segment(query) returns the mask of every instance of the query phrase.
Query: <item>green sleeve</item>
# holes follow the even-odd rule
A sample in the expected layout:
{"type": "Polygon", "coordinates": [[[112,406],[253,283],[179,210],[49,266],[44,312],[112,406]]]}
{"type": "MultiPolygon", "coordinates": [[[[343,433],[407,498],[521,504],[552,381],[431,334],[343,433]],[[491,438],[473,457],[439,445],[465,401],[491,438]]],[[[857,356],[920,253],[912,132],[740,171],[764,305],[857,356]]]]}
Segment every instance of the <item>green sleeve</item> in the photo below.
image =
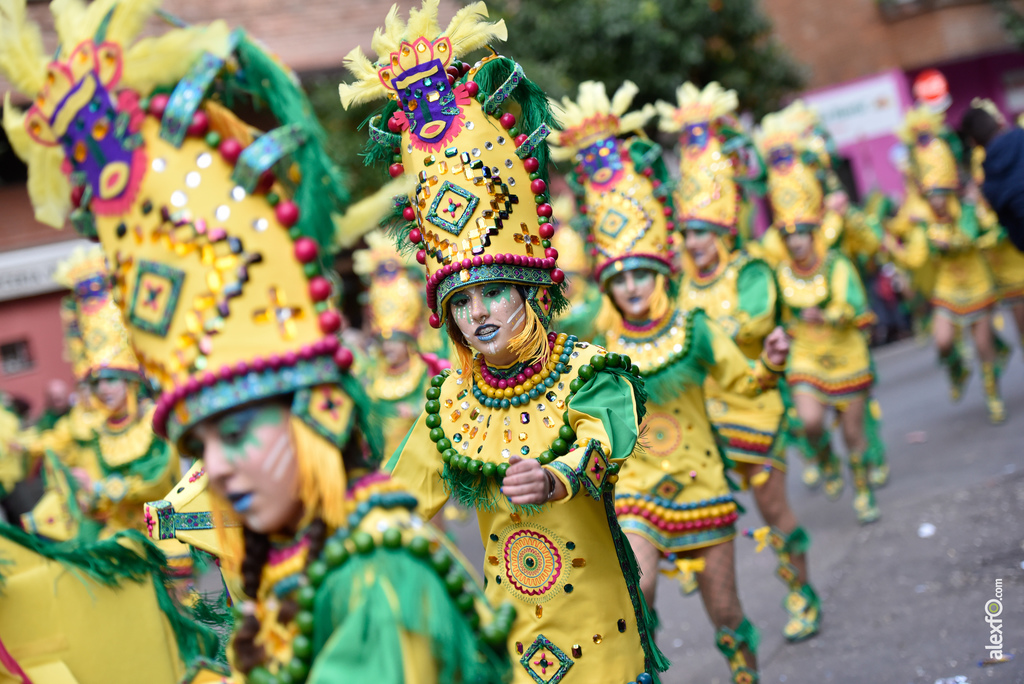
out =
{"type": "Polygon", "coordinates": [[[832,277],[832,299],[841,298],[851,308],[855,318],[861,316],[869,311],[866,292],[859,276],[853,264],[844,257],[839,257],[833,268],[832,277]]]}
{"type": "Polygon", "coordinates": [[[601,372],[575,394],[569,405],[570,410],[598,420],[603,428],[604,436],[597,434],[583,434],[580,429],[576,429],[579,445],[591,439],[597,439],[610,447],[609,459],[624,459],[632,453],[638,437],[637,414],[633,387],[629,381],[617,374],[606,372],[601,372]]]}
{"type": "Polygon", "coordinates": [[[770,315],[774,316],[776,302],[774,277],[769,265],[759,260],[750,263],[741,270],[737,280],[740,310],[747,313],[750,318],[758,318],[770,315]]]}

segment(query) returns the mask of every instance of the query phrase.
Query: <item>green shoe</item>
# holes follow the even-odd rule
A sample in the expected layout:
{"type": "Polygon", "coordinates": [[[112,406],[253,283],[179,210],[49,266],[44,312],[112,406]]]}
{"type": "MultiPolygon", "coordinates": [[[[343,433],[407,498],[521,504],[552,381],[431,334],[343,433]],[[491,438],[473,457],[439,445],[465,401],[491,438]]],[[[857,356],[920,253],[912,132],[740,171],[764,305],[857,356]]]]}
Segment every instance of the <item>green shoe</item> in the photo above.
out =
{"type": "Polygon", "coordinates": [[[788,642],[797,642],[807,639],[817,634],[820,628],[821,615],[819,599],[810,584],[805,584],[798,590],[790,592],[784,599],[783,607],[790,616],[784,628],[784,636],[788,642]]]}
{"type": "Polygon", "coordinates": [[[876,467],[869,467],[869,478],[871,485],[875,488],[881,488],[888,484],[890,472],[888,464],[884,464],[876,467]]]}
{"type": "Polygon", "coordinates": [[[829,500],[834,501],[838,500],[842,495],[845,486],[845,482],[839,466],[838,460],[836,459],[825,466],[823,470],[825,495],[829,500]]]}
{"type": "Polygon", "coordinates": [[[869,524],[876,521],[880,518],[880,510],[876,505],[873,493],[870,489],[865,489],[857,492],[854,497],[853,506],[860,524],[869,524]]]}
{"type": "Polygon", "coordinates": [[[806,487],[812,490],[816,489],[821,485],[822,475],[820,467],[815,463],[806,463],[803,470],[802,479],[806,487]]]}

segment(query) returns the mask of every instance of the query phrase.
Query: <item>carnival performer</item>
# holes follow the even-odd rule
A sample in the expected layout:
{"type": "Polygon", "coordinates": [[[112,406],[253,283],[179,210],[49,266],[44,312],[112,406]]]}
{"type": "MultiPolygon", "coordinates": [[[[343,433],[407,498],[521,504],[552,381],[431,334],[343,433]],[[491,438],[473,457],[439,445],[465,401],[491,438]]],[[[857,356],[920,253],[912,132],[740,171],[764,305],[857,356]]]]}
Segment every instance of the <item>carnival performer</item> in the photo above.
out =
{"type": "MultiPolygon", "coordinates": [[[[675,197],[677,216],[685,233],[686,258],[679,300],[688,308],[700,308],[728,332],[750,361],[758,360],[765,340],[777,324],[778,294],[771,266],[747,254],[739,244],[740,208],[745,201],[743,184],[749,174],[742,153],[753,144],[737,125],[734,115],[738,102],[736,93],[713,82],[701,90],[688,81],[677,90],[677,106],[659,101],[660,130],[680,134],[680,180],[675,197]]],[[[786,425],[787,405],[780,390],[768,390],[754,398],[724,392],[711,375],[704,382],[705,404],[715,430],[723,439],[725,453],[745,485],[751,487],[755,502],[767,526],[754,533],[762,543],[767,543],[778,556],[779,566],[776,573],[790,591],[782,605],[790,616],[783,631],[788,641],[799,641],[817,633],[820,622],[820,602],[808,578],[807,550],[811,540],[790,508],[786,494],[786,425]]]]}
{"type": "Polygon", "coordinates": [[[552,199],[553,217],[557,217],[551,242],[552,248],[558,252],[560,269],[565,273],[565,296],[568,302],[568,309],[556,319],[555,324],[560,330],[586,340],[593,337],[595,319],[600,310],[602,298],[598,289],[589,277],[590,267],[585,230],[581,232],[574,224],[578,216],[573,207],[574,201],[570,196],[562,195],[552,199]]]}
{"type": "Polygon", "coordinates": [[[875,521],[879,516],[868,472],[869,449],[874,447],[866,429],[868,396],[875,377],[863,328],[873,321],[864,290],[853,264],[835,249],[829,249],[819,230],[824,216],[823,188],[802,147],[808,142],[800,119],[785,111],[765,116],[757,142],[769,166],[768,187],[775,228],[783,235],[789,257],[776,270],[784,326],[794,342],[785,375],[806,437],[817,456],[825,481],[825,493],[831,500],[840,497],[844,484],[838,458],[833,454],[825,417],[829,408],[838,411],[855,490],[854,509],[861,524],[875,521]]]}
{"type": "MultiPolygon", "coordinates": [[[[415,499],[372,465],[383,441],[367,396],[348,371],[353,355],[336,341],[340,320],[321,262],[323,249],[333,241],[332,216],[346,205],[339,174],[322,149],[323,134],[292,72],[241,32],[230,35],[223,23],[172,30],[160,37],[132,42],[157,6],[110,1],[66,7],[80,14],[56,17],[64,49],[49,63],[41,52],[29,52],[15,71],[9,60],[1,62],[35,102],[24,116],[5,110],[7,134],[29,161],[30,188],[53,190],[32,195],[38,215],[60,225],[76,186],[75,226],[94,229],[110,259],[136,355],[162,390],[153,418],[153,429],[203,464],[210,489],[231,508],[241,526],[243,603],[231,648],[232,680],[258,683],[347,681],[404,682],[499,682],[507,668],[502,647],[512,618],[510,608],[493,613],[467,571],[414,513],[415,499]],[[260,136],[206,92],[246,93],[269,108],[280,126],[260,136]]],[[[29,48],[32,27],[22,23],[17,34],[29,48]]],[[[194,681],[221,681],[199,671],[194,681]]],[[[207,522],[197,515],[189,523],[200,528],[207,522]]]]}
{"type": "Polygon", "coordinates": [[[437,2],[427,1],[404,22],[394,9],[373,41],[377,65],[356,49],[346,60],[358,80],[339,89],[345,107],[388,96],[388,105],[370,120],[370,159],[393,161],[390,174],[408,173],[418,180],[396,232],[427,269],[427,299],[432,327],[446,326],[457,360],[456,372],[435,376],[426,395],[425,411],[388,465],[394,477],[416,493],[423,516],[433,516],[450,498],[476,511],[486,558],[484,569],[487,595],[494,601],[511,600],[518,611],[506,644],[515,662],[513,682],[653,682],[668,663],[653,644],[652,617],[639,590],[638,568],[614,516],[613,491],[620,463],[635,451],[644,393],[627,360],[572,337],[547,330],[551,318],[566,305],[562,289],[565,274],[556,267],[546,169],[551,122],[545,97],[513,60],[494,54],[471,68],[457,58],[507,34],[503,22],[488,23],[482,2],[460,11],[444,31],[437,22],[437,2]]]}
{"type": "Polygon", "coordinates": [[[922,105],[907,114],[899,135],[910,151],[910,170],[918,189],[928,206],[920,206],[921,215],[905,214],[902,218],[911,225],[898,228],[896,232],[917,234],[916,239],[908,239],[905,249],[896,248],[896,256],[911,268],[919,268],[928,260],[933,260],[935,272],[930,296],[934,311],[932,330],[941,361],[949,373],[952,399],[959,400],[970,373],[958,344],[958,328],[969,329],[982,367],[983,382],[990,420],[996,424],[1005,421],[1005,407],[999,394],[996,363],[997,355],[992,323],[992,310],[996,300],[996,285],[993,275],[978,246],[980,231],[976,206],[962,197],[954,148],[946,138],[949,134],[943,123],[943,116],[922,105]],[[922,243],[927,243],[927,250],[921,248],[922,243]]]}
{"type": "Polygon", "coordinates": [[[726,390],[753,396],[774,386],[786,355],[786,341],[781,329],[770,335],[767,354],[772,360],[750,364],[726,333],[702,311],[680,309],[675,302],[674,255],[669,240],[672,210],[666,169],[658,147],[636,133],[655,112],[653,107],[626,113],[638,88],[628,81],[609,99],[601,83],[583,82],[576,102],[565,98],[555,112],[560,127],[554,158],[577,160],[574,183],[585,190],[583,201],[598,254],[594,274],[606,297],[600,321],[610,351],[636,360],[651,404],[644,426],[647,437],[643,451],[624,464],[616,490],[615,511],[642,568],[641,586],[649,604],[653,604],[660,560],[668,556],[683,570],[695,569],[704,605],[716,630],[716,644],[727,659],[735,682],[756,681],[756,628],[744,617],[736,589],[733,541],[738,510],[725,477],[723,460],[707,418],[702,385],[710,375],[726,390]]]}

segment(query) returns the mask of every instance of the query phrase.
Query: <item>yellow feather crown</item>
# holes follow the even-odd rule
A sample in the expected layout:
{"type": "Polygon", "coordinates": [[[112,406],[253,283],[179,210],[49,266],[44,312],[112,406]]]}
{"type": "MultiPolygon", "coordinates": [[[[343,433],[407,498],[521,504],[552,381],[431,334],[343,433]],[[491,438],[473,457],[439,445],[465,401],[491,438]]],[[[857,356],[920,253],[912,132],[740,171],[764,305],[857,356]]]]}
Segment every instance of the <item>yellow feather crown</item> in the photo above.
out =
{"type": "Polygon", "coordinates": [[[563,130],[553,132],[549,138],[552,145],[551,156],[556,161],[569,159],[582,150],[605,138],[639,131],[655,114],[654,106],[647,104],[641,110],[626,113],[639,89],[632,81],[624,81],[609,101],[603,82],[586,81],[580,84],[577,101],[564,97],[561,102],[551,100],[552,113],[563,130]]]}
{"type": "Polygon", "coordinates": [[[959,181],[956,161],[952,150],[942,135],[944,127],[944,115],[940,112],[935,112],[923,105],[908,111],[902,126],[898,132],[900,139],[908,146],[911,172],[921,192],[953,192],[959,187],[959,181]]]}
{"type": "MultiPolygon", "coordinates": [[[[775,220],[773,225],[784,233],[812,229],[821,223],[824,212],[823,202],[824,194],[822,183],[817,174],[816,162],[808,162],[805,152],[811,151],[811,132],[808,126],[807,108],[799,101],[781,111],[767,115],[762,121],[760,132],[754,138],[768,165],[768,185],[769,197],[775,220]]],[[[812,155],[815,160],[821,160],[817,155],[812,155]]]]}
{"type": "Polygon", "coordinates": [[[415,341],[421,330],[425,309],[422,292],[422,279],[413,273],[413,263],[397,251],[392,240],[379,230],[365,235],[368,248],[354,252],[354,269],[368,284],[368,307],[371,320],[371,329],[383,339],[390,339],[400,334],[415,341]]]}

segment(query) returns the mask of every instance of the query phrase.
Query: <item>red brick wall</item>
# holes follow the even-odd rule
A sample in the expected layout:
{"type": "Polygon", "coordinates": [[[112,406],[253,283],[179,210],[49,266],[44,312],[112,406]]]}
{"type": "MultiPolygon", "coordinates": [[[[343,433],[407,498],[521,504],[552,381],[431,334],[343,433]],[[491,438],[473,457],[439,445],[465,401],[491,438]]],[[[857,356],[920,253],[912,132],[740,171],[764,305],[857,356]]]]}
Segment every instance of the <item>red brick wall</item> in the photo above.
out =
{"type": "Polygon", "coordinates": [[[806,68],[809,88],[826,86],[873,74],[891,68],[911,69],[931,64],[1004,50],[1011,44],[1001,25],[996,11],[987,3],[951,7],[894,21],[885,22],[874,0],[763,0],[763,7],[773,20],[776,33],[791,53],[806,68]]]}
{"type": "Polygon", "coordinates": [[[32,417],[38,417],[43,407],[45,387],[48,381],[55,378],[64,379],[73,389],[74,381],[70,365],[63,357],[63,335],[60,318],[60,301],[65,292],[57,292],[16,300],[0,302],[0,344],[28,338],[30,353],[35,366],[29,371],[8,376],[0,374],[0,390],[26,399],[31,403],[32,417]]]}

